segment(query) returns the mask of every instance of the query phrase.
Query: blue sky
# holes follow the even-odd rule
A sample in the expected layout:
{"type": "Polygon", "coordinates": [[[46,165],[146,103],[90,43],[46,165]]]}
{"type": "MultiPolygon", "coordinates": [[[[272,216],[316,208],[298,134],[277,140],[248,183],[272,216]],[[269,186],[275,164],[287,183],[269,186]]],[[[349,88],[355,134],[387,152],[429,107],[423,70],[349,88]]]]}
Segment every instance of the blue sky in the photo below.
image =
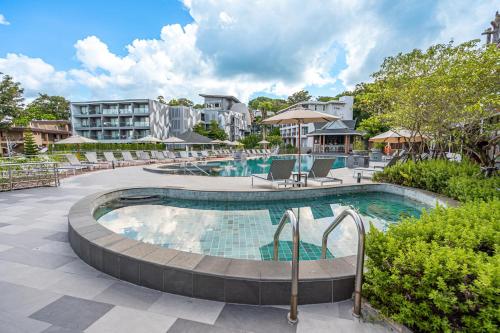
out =
{"type": "Polygon", "coordinates": [[[231,93],[245,100],[260,95],[284,97],[304,87],[314,95],[334,95],[370,78],[369,74],[377,69],[384,57],[452,39],[458,42],[480,37],[497,9],[493,0],[468,1],[464,0],[406,0],[402,1],[382,0],[256,0],[252,1],[210,0],[150,0],[136,1],[0,0],[0,71],[9,74],[22,83],[27,99],[33,98],[39,92],[62,95],[72,100],[111,98],[153,98],[161,94],[169,98],[185,96],[197,100],[197,93],[231,93]]]}

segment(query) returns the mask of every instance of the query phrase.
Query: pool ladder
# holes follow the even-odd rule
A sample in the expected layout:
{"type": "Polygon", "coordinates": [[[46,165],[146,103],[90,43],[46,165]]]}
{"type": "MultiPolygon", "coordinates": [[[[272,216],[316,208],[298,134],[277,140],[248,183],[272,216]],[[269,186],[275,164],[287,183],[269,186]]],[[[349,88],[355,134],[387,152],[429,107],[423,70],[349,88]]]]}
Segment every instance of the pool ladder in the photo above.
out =
{"type": "MultiPolygon", "coordinates": [[[[351,216],[356,225],[358,233],[358,244],[355,283],[353,316],[359,317],[361,312],[361,297],[363,277],[364,255],[365,231],[361,217],[354,209],[349,208],[342,211],[332,222],[327,228],[323,234],[322,243],[322,251],[321,258],[326,260],[328,235],[347,217],[351,216]]],[[[293,238],[292,253],[292,267],[291,290],[290,311],[288,314],[288,322],[293,325],[298,322],[297,314],[298,298],[299,262],[299,245],[300,241],[299,226],[299,220],[290,208],[284,214],[281,219],[274,236],[274,255],[273,260],[279,261],[279,237],[287,221],[291,222],[293,238]]]]}

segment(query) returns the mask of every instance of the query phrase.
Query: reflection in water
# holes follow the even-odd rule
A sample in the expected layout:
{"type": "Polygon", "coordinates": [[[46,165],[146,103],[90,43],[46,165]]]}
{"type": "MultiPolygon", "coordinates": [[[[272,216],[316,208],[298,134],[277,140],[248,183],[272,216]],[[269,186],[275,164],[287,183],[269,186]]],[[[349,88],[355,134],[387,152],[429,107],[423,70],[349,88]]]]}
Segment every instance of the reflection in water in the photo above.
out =
{"type": "MultiPolygon", "coordinates": [[[[367,229],[372,225],[377,228],[383,230],[390,224],[398,221],[401,216],[419,216],[423,205],[400,196],[384,193],[361,193],[357,194],[332,196],[303,200],[259,202],[200,201],[165,198],[148,204],[124,206],[122,202],[111,202],[99,208],[96,213],[98,222],[113,231],[127,237],[145,242],[185,251],[225,257],[264,260],[272,260],[272,242],[274,233],[281,217],[286,209],[293,209],[300,218],[301,246],[301,259],[306,260],[319,259],[322,233],[338,213],[347,206],[352,206],[359,211],[367,229]]],[[[350,217],[329,235],[329,250],[335,257],[354,254],[356,250],[357,238],[356,228],[350,217]]],[[[280,259],[289,260],[291,255],[291,228],[288,224],[282,232],[282,242],[280,246],[280,259]]]]}

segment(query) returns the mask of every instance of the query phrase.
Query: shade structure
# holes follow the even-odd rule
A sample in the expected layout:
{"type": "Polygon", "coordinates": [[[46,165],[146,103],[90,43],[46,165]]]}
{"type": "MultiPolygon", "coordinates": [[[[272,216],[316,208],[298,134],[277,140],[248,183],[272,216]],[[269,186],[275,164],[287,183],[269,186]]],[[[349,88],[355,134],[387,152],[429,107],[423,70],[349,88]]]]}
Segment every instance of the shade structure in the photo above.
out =
{"type": "Polygon", "coordinates": [[[399,143],[404,142],[420,142],[424,140],[424,137],[413,132],[409,130],[403,129],[398,130],[390,130],[386,132],[380,134],[369,139],[370,142],[399,143]]]}
{"type": "Polygon", "coordinates": [[[301,169],[301,124],[323,122],[329,122],[338,120],[340,118],[336,116],[320,112],[314,111],[302,107],[298,107],[278,114],[262,121],[263,124],[298,124],[298,149],[299,173],[298,178],[300,181],[301,175],[300,176],[301,169]]]}
{"type": "Polygon", "coordinates": [[[189,145],[199,145],[212,144],[212,139],[209,138],[192,131],[187,131],[177,136],[184,141],[184,144],[189,145]]]}
{"type": "Polygon", "coordinates": [[[266,140],[262,140],[257,143],[260,144],[265,145],[270,143],[270,142],[266,140]]]}
{"type": "Polygon", "coordinates": [[[240,144],[238,142],[234,142],[229,140],[224,140],[223,143],[230,146],[235,146],[240,144]]]}
{"type": "Polygon", "coordinates": [[[162,140],[157,138],[150,135],[149,135],[142,138],[136,140],[136,142],[151,143],[160,143],[164,142],[162,140]]]}
{"type": "Polygon", "coordinates": [[[98,141],[78,135],[74,135],[56,142],[54,143],[57,144],[74,144],[93,143],[97,143],[98,141]]]}
{"type": "Polygon", "coordinates": [[[174,136],[172,136],[162,141],[165,143],[170,144],[178,144],[186,142],[182,139],[178,138],[174,136]]]}
{"type": "Polygon", "coordinates": [[[216,140],[211,141],[211,144],[222,144],[225,142],[223,141],[218,139],[214,139],[216,140]]]}

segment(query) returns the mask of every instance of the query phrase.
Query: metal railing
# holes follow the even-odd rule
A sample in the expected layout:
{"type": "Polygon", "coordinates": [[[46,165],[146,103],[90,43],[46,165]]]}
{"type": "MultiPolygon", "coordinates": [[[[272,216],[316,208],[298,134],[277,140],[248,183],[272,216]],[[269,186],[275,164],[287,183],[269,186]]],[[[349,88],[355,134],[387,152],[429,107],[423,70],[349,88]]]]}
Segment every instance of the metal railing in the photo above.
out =
{"type": "Polygon", "coordinates": [[[299,221],[292,210],[288,209],[284,214],[281,219],[277,229],[274,235],[274,260],[278,261],[279,239],[280,235],[287,221],[291,221],[293,238],[292,255],[292,265],[291,290],[290,311],[288,314],[288,322],[293,325],[298,322],[297,314],[298,314],[297,308],[298,304],[298,291],[299,269],[299,245],[300,241],[299,226],[299,221]]]}
{"type": "Polygon", "coordinates": [[[28,163],[8,163],[0,164],[0,191],[9,191],[17,189],[46,186],[59,186],[58,163],[54,162],[30,162],[28,163]]]}
{"type": "Polygon", "coordinates": [[[342,211],[333,221],[324,232],[322,240],[322,259],[326,259],[328,236],[347,216],[351,216],[356,225],[358,233],[358,244],[355,282],[353,315],[358,318],[361,313],[361,297],[363,277],[364,255],[365,233],[363,222],[359,214],[354,209],[349,208],[342,211]]]}

